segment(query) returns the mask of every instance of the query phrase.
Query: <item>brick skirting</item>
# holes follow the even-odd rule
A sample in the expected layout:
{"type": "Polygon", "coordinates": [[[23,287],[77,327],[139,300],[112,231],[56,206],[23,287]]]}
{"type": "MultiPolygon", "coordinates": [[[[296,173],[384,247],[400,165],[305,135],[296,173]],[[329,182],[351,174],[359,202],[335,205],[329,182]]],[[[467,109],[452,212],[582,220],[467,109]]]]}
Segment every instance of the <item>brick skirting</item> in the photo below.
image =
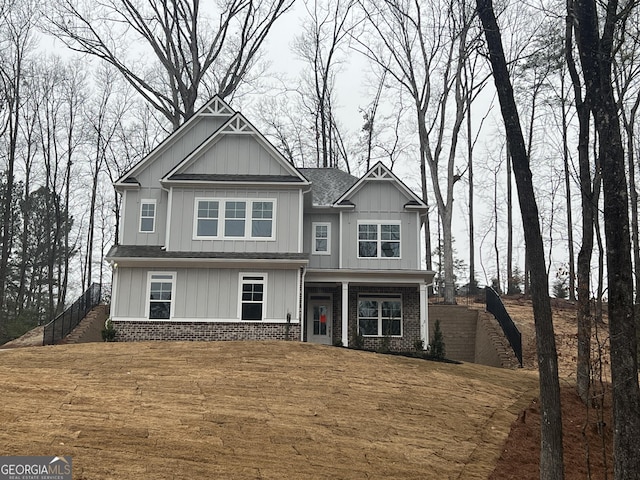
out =
{"type": "MultiPolygon", "coordinates": [[[[244,340],[286,340],[286,323],[227,323],[205,322],[168,322],[146,321],[113,321],[113,326],[116,331],[116,341],[221,341],[244,340]]],[[[288,340],[300,340],[300,324],[290,324],[288,335],[288,340]]]]}

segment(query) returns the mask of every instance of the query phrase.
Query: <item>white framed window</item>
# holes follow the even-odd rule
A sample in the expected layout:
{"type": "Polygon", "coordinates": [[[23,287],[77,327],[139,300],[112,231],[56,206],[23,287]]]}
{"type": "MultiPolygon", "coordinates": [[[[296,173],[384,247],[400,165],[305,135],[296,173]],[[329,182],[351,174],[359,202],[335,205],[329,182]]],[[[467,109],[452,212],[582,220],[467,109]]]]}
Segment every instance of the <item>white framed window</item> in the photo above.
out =
{"type": "Polygon", "coordinates": [[[203,199],[197,198],[195,206],[196,216],[194,224],[194,238],[201,238],[218,237],[219,200],[203,199]]]}
{"type": "Polygon", "coordinates": [[[239,283],[240,289],[239,295],[240,299],[239,312],[240,319],[244,321],[260,321],[264,320],[266,308],[266,297],[267,275],[260,273],[240,273],[240,279],[239,283]]]}
{"type": "Polygon", "coordinates": [[[402,300],[400,295],[383,296],[373,295],[359,295],[358,300],[358,330],[361,335],[366,336],[393,336],[398,337],[402,336],[402,300]]]}
{"type": "Polygon", "coordinates": [[[246,222],[246,201],[225,201],[225,218],[224,237],[246,237],[246,222]]]}
{"type": "Polygon", "coordinates": [[[140,216],[139,233],[155,233],[156,203],[156,199],[141,199],[140,216]]]}
{"type": "Polygon", "coordinates": [[[276,203],[274,199],[258,199],[254,200],[242,199],[195,198],[194,215],[193,238],[198,239],[230,238],[245,239],[271,240],[275,239],[275,209],[276,203]]]}
{"type": "Polygon", "coordinates": [[[331,224],[322,222],[313,222],[312,227],[313,236],[312,253],[320,255],[329,255],[331,252],[331,224]]]}
{"type": "Polygon", "coordinates": [[[169,319],[173,317],[174,310],[175,284],[176,272],[149,272],[148,277],[147,299],[146,310],[148,319],[169,319]]]}
{"type": "Polygon", "coordinates": [[[401,231],[400,226],[400,222],[388,222],[384,221],[380,222],[366,221],[358,222],[358,258],[400,258],[401,231]]]}

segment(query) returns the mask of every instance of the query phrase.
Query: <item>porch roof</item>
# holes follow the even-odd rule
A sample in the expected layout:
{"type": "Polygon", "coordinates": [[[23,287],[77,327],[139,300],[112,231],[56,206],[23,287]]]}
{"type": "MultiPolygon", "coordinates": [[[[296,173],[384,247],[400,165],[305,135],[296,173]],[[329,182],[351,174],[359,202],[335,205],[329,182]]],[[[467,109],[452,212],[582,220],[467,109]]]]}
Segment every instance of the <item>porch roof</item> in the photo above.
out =
{"type": "Polygon", "coordinates": [[[306,270],[305,283],[346,283],[355,285],[362,284],[386,284],[392,286],[425,284],[430,285],[433,281],[436,272],[425,270],[375,270],[353,269],[316,269],[310,268],[306,270]]]}

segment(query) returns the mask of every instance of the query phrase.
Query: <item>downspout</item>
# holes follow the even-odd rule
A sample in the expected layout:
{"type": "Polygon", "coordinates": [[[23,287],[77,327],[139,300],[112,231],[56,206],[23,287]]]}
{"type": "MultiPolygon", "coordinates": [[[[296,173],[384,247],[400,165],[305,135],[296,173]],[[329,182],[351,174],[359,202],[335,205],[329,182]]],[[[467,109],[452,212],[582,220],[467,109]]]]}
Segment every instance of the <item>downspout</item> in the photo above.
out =
{"type": "Polygon", "coordinates": [[[300,341],[304,343],[304,332],[305,328],[304,313],[304,301],[306,294],[304,286],[305,285],[306,267],[302,266],[300,269],[300,284],[299,307],[299,311],[300,333],[300,341]]]}

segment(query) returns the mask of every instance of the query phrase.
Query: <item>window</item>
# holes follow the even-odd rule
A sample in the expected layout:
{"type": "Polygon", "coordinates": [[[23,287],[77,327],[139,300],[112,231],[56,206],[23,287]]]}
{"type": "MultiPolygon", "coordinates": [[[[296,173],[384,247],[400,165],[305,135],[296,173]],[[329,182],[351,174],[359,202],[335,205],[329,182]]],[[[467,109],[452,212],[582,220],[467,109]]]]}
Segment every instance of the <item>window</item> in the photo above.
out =
{"type": "Polygon", "coordinates": [[[238,199],[228,200],[212,198],[195,198],[195,209],[193,239],[222,238],[248,238],[268,240],[274,239],[274,232],[275,200],[250,200],[238,199]]]}
{"type": "Polygon", "coordinates": [[[363,223],[358,225],[358,258],[400,258],[400,223],[363,223]]]}
{"type": "Polygon", "coordinates": [[[400,296],[384,297],[383,298],[365,295],[361,295],[358,300],[358,329],[361,335],[366,336],[402,336],[402,304],[400,296]]]}
{"type": "Polygon", "coordinates": [[[148,319],[168,319],[172,318],[172,304],[174,293],[175,277],[175,273],[149,273],[148,288],[148,319]]]}
{"type": "Polygon", "coordinates": [[[211,200],[197,200],[196,227],[195,237],[216,237],[218,233],[219,202],[211,200]]]}
{"type": "Polygon", "coordinates": [[[330,223],[312,223],[313,239],[312,253],[316,254],[330,254],[331,249],[330,238],[330,223]]]}
{"type": "Polygon", "coordinates": [[[251,237],[272,237],[272,231],[273,207],[273,202],[256,201],[252,203],[252,228],[251,237]]]}
{"type": "Polygon", "coordinates": [[[140,224],[139,231],[145,233],[155,233],[155,222],[156,204],[156,200],[141,200],[140,220],[140,224]]]}
{"type": "Polygon", "coordinates": [[[264,317],[266,286],[266,274],[240,274],[240,316],[241,320],[250,321],[261,321],[264,317]]]}

